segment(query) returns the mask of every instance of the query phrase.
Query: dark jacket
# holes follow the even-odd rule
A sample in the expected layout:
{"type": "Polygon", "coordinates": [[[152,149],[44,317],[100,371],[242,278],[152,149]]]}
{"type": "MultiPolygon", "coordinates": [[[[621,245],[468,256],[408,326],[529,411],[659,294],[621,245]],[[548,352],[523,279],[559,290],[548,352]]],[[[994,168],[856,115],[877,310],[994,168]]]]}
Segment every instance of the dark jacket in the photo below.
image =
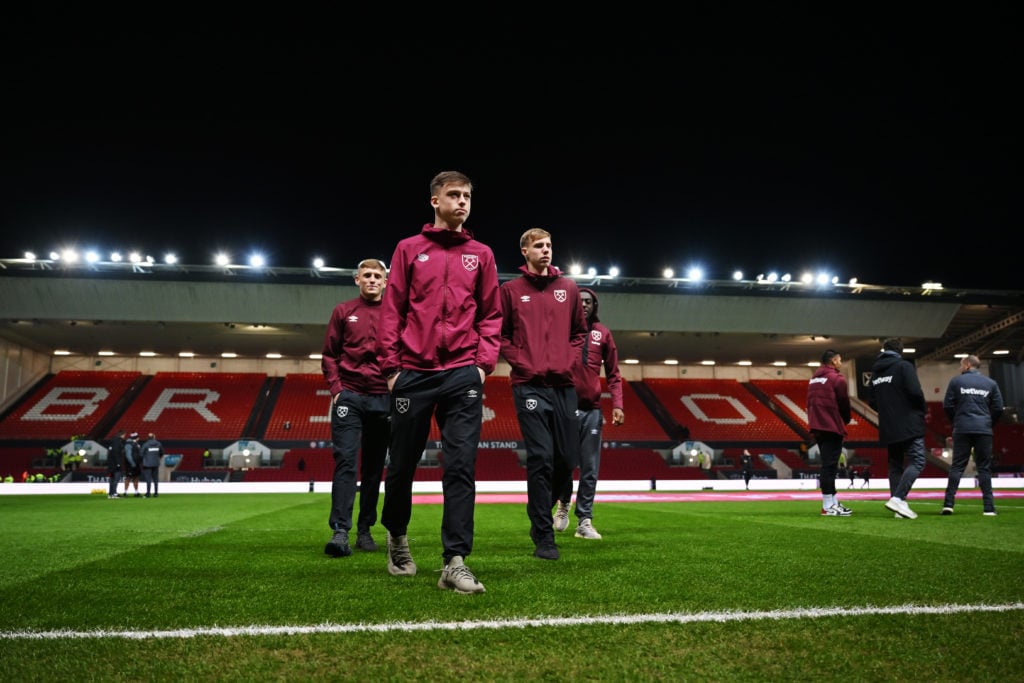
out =
{"type": "Polygon", "coordinates": [[[581,359],[587,329],[577,285],[572,279],[564,277],[556,267],[548,265],[548,275],[531,274],[524,264],[520,269],[522,276],[504,283],[500,288],[499,296],[502,314],[501,337],[501,354],[511,367],[509,376],[511,384],[528,384],[551,387],[574,386],[573,379],[581,359]]]}
{"type": "Polygon", "coordinates": [[[327,326],[322,352],[321,368],[332,397],[346,389],[362,394],[387,394],[387,382],[380,370],[377,359],[377,329],[382,300],[368,301],[360,297],[335,305],[327,326]]]}
{"type": "Polygon", "coordinates": [[[591,315],[586,321],[588,333],[585,343],[582,348],[582,361],[574,374],[574,382],[578,398],[579,409],[588,410],[598,408],[602,394],[601,371],[603,365],[609,396],[610,394],[613,409],[623,409],[623,391],[621,375],[619,371],[617,348],[611,331],[600,322],[598,315],[599,302],[596,293],[591,288],[580,288],[580,292],[588,292],[592,299],[591,315]]]}
{"type": "Polygon", "coordinates": [[[156,468],[160,466],[164,454],[164,450],[162,444],[154,438],[150,438],[141,446],[142,456],[142,467],[149,468],[156,468]]]}
{"type": "Polygon", "coordinates": [[[995,381],[973,368],[951,379],[948,385],[943,404],[944,410],[952,423],[954,433],[969,434],[993,434],[993,424],[998,421],[1004,409],[1004,405],[1000,390],[995,381]]]}
{"type": "Polygon", "coordinates": [[[124,472],[137,476],[141,468],[141,457],[140,446],[137,440],[127,439],[124,445],[124,472]]]}
{"type": "Polygon", "coordinates": [[[117,434],[111,441],[107,453],[107,471],[111,473],[121,470],[123,466],[125,447],[125,439],[117,434]]]}
{"type": "Polygon", "coordinates": [[[844,376],[832,365],[823,365],[817,369],[808,384],[807,397],[807,406],[808,426],[811,431],[820,431],[847,436],[846,426],[851,420],[851,411],[848,384],[844,376]]]}
{"type": "Polygon", "coordinates": [[[402,368],[426,371],[439,371],[475,365],[489,375],[494,369],[499,355],[499,335],[501,313],[498,301],[498,273],[492,250],[474,238],[468,229],[456,232],[426,224],[420,234],[401,240],[395,248],[389,272],[387,292],[384,296],[378,329],[378,362],[385,377],[402,368]]]}
{"type": "Polygon", "coordinates": [[[925,436],[925,423],[926,401],[914,365],[893,351],[884,351],[879,355],[872,369],[871,381],[872,389],[871,405],[878,413],[880,441],[884,444],[893,444],[925,436]]]}

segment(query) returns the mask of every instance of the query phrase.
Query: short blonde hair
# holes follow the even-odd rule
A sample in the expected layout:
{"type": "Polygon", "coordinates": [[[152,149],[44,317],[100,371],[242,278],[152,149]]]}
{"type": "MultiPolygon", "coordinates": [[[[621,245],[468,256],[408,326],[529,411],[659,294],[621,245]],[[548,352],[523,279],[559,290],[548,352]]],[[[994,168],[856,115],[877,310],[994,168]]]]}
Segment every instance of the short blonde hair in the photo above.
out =
{"type": "Polygon", "coordinates": [[[356,269],[357,273],[365,268],[382,271],[387,276],[388,268],[381,260],[373,258],[365,259],[359,262],[356,269]]]}
{"type": "Polygon", "coordinates": [[[522,234],[520,241],[520,247],[524,249],[538,239],[548,238],[552,236],[548,231],[538,228],[531,228],[522,234]]]}

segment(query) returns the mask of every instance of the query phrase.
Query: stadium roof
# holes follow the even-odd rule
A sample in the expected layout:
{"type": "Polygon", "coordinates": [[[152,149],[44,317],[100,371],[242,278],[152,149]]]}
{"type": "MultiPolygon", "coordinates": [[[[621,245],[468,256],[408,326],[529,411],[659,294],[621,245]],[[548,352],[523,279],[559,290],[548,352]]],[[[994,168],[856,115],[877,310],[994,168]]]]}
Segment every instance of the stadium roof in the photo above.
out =
{"type": "MultiPolygon", "coordinates": [[[[578,283],[598,291],[601,320],[614,331],[621,359],[633,358],[644,364],[662,363],[670,358],[685,366],[713,360],[718,366],[738,363],[803,365],[818,359],[824,348],[835,348],[851,359],[873,357],[886,336],[902,336],[919,362],[951,361],[955,353],[975,353],[986,359],[1024,360],[1024,291],[954,290],[925,286],[917,287],[753,281],[692,281],[685,278],[664,279],[576,276],[578,283]]],[[[261,358],[271,351],[287,358],[307,358],[321,349],[326,322],[335,303],[356,296],[352,269],[104,263],[78,264],[10,259],[0,261],[0,337],[47,355],[61,348],[87,357],[108,349],[121,356],[136,356],[143,350],[170,357],[187,350],[201,357],[219,357],[226,352],[261,358]]],[[[502,281],[518,277],[518,273],[500,274],[502,281]]]]}

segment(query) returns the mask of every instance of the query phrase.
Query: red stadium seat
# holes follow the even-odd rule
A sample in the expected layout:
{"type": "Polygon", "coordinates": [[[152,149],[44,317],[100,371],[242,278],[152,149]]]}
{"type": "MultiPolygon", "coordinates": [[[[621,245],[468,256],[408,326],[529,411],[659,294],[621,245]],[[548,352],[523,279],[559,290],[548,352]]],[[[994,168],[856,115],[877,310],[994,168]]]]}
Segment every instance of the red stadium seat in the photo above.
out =
{"type": "Polygon", "coordinates": [[[106,371],[102,372],[66,370],[56,374],[30,396],[10,415],[0,423],[0,439],[33,439],[66,442],[76,435],[87,436],[127,393],[134,382],[143,376],[138,372],[106,371]]]}

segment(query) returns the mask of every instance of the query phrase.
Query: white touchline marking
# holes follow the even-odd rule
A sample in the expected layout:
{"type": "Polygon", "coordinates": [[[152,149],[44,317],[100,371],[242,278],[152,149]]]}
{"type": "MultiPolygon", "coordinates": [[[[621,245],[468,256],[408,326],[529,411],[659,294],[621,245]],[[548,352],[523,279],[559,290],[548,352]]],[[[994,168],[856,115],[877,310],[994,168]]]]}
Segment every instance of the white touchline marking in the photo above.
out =
{"type": "Polygon", "coordinates": [[[728,611],[718,612],[609,615],[445,622],[396,622],[376,624],[323,624],[308,626],[248,626],[139,631],[120,631],[108,630],[74,631],[69,630],[0,632],[0,640],[43,640],[119,638],[133,640],[188,638],[204,636],[283,635],[436,631],[449,631],[538,627],[554,627],[568,625],[673,623],[686,624],[692,623],[825,618],[837,616],[952,614],[978,612],[1000,612],[1024,610],[1024,602],[998,605],[915,605],[807,608],[772,611],[728,611]]]}

